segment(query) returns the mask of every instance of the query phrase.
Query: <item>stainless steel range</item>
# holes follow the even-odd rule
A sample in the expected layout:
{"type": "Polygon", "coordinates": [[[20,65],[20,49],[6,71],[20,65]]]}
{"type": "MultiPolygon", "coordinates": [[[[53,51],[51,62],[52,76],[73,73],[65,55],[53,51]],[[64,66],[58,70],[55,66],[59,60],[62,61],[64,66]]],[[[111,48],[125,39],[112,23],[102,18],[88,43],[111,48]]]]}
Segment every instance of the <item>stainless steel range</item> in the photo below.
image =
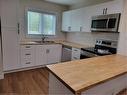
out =
{"type": "Polygon", "coordinates": [[[117,41],[103,40],[96,40],[96,42],[95,47],[86,48],[82,48],[81,51],[81,56],[80,57],[81,59],[94,57],[107,55],[116,54],[117,50],[117,41]]]}

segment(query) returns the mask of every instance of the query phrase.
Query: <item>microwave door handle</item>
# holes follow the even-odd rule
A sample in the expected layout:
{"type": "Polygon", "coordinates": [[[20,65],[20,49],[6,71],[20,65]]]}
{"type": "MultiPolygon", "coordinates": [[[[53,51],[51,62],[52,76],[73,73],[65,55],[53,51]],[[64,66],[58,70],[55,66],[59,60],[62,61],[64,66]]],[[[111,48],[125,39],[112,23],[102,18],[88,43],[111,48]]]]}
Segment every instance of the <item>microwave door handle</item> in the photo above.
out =
{"type": "Polygon", "coordinates": [[[107,21],[106,27],[108,30],[109,21],[109,17],[107,21]]]}

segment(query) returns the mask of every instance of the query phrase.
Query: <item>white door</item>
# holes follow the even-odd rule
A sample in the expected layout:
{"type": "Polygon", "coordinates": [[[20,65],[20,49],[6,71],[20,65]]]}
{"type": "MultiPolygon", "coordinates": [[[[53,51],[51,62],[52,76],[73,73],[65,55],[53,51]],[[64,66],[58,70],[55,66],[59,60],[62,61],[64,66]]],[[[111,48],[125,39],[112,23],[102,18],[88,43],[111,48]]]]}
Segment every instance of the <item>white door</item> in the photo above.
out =
{"type": "Polygon", "coordinates": [[[80,9],[75,10],[71,11],[71,31],[74,32],[80,32],[81,30],[82,24],[81,26],[82,17],[81,19],[82,15],[82,10],[80,9]]]}
{"type": "Polygon", "coordinates": [[[47,45],[46,51],[47,55],[47,62],[48,64],[61,62],[61,59],[62,47],[61,45],[47,45]]]}
{"type": "Polygon", "coordinates": [[[46,49],[46,46],[44,45],[37,45],[36,48],[36,66],[39,65],[46,65],[47,63],[46,49]]]}

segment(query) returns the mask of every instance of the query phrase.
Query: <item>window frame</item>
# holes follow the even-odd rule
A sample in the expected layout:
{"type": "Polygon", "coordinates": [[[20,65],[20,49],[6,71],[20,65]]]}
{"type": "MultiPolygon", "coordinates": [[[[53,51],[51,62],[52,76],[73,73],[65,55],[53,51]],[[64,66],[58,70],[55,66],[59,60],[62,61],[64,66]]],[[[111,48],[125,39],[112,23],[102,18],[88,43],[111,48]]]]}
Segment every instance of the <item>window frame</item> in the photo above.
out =
{"type": "Polygon", "coordinates": [[[25,24],[25,33],[27,38],[40,38],[44,35],[43,34],[39,35],[41,34],[28,34],[28,11],[41,13],[44,14],[54,15],[56,19],[55,22],[56,23],[55,28],[55,34],[49,35],[45,35],[43,36],[52,37],[56,37],[57,30],[58,30],[57,26],[58,20],[58,16],[56,12],[49,11],[45,11],[41,9],[27,8],[25,11],[25,21],[26,19],[24,26],[25,24]]]}

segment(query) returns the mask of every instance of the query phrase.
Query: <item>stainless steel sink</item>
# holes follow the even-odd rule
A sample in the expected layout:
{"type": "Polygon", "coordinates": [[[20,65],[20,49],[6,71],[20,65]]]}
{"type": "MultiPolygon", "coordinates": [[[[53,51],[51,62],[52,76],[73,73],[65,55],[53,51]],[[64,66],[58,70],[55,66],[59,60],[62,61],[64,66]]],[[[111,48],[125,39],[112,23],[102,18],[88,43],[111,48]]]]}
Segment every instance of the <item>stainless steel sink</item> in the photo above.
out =
{"type": "Polygon", "coordinates": [[[56,42],[52,41],[35,41],[36,43],[41,44],[54,44],[56,42]]]}

